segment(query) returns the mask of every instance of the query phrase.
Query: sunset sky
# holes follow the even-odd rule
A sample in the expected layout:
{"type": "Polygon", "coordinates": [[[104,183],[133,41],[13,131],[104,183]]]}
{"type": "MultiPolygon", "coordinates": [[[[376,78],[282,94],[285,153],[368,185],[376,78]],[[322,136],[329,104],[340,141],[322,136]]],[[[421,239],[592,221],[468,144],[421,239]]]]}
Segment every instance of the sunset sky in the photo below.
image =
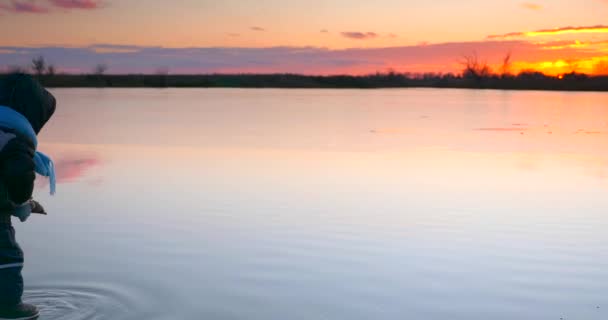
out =
{"type": "Polygon", "coordinates": [[[173,1],[159,0],[0,0],[0,68],[27,64],[35,55],[43,55],[62,72],[89,72],[98,62],[107,64],[111,73],[145,72],[152,73],[162,69],[174,73],[243,72],[291,72],[313,74],[349,73],[361,74],[391,69],[414,72],[458,72],[463,55],[475,54],[495,67],[508,52],[513,53],[513,70],[534,69],[553,74],[570,72],[601,73],[608,72],[608,0],[550,0],[527,2],[512,0],[489,1],[485,0],[447,0],[425,1],[395,0],[292,0],[224,1],[190,0],[173,1]]]}

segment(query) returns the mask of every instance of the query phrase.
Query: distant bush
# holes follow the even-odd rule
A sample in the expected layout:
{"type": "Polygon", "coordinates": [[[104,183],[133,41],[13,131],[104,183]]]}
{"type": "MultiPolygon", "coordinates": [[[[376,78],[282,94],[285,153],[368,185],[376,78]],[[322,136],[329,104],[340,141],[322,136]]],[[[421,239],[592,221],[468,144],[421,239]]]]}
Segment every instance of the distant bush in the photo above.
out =
{"type": "Polygon", "coordinates": [[[341,75],[329,76],[312,76],[292,74],[221,74],[199,75],[173,75],[165,74],[143,75],[96,75],[46,74],[41,76],[40,81],[47,87],[146,87],[163,88],[167,87],[186,88],[337,88],[397,88],[420,87],[455,88],[519,89],[556,90],[583,90],[608,91],[608,76],[589,76],[578,73],[571,73],[564,75],[562,79],[552,76],[548,76],[536,71],[524,71],[517,75],[509,76],[501,76],[494,74],[483,75],[478,73],[465,75],[460,75],[448,73],[444,74],[379,73],[362,76],[341,75]]]}

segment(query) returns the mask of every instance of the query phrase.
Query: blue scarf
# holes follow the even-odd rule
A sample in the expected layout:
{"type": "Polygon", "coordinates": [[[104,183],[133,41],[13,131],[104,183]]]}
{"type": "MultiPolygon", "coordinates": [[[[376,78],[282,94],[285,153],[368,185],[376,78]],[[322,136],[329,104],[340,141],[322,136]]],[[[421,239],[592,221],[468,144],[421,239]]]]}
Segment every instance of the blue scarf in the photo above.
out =
{"type": "MultiPolygon", "coordinates": [[[[29,139],[33,144],[35,149],[37,148],[38,144],[36,133],[27,119],[27,118],[18,112],[8,107],[0,106],[0,127],[8,128],[29,139]]],[[[53,161],[48,156],[41,152],[36,151],[34,156],[35,172],[42,176],[49,178],[50,186],[50,194],[54,196],[56,189],[56,179],[53,161]]]]}

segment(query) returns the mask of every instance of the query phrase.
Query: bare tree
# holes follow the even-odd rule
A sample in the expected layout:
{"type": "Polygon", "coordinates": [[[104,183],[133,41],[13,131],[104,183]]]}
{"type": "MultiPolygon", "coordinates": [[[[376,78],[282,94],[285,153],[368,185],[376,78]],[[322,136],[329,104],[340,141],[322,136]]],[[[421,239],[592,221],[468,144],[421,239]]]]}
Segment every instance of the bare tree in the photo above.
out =
{"type": "Polygon", "coordinates": [[[32,68],[36,75],[38,76],[42,76],[44,73],[46,69],[46,62],[44,58],[45,57],[40,56],[33,59],[32,60],[32,68]]]}
{"type": "Polygon", "coordinates": [[[56,70],[54,64],[53,66],[52,64],[48,66],[46,70],[46,75],[50,76],[54,76],[56,74],[56,70]]]}
{"type": "Polygon", "coordinates": [[[507,77],[511,75],[511,71],[512,65],[511,59],[512,55],[509,51],[503,59],[500,71],[501,71],[501,75],[503,78],[507,77]]]}
{"type": "Polygon", "coordinates": [[[95,75],[99,76],[103,76],[108,69],[108,66],[105,64],[101,63],[101,64],[96,65],[93,71],[95,75]]]}
{"type": "Polygon", "coordinates": [[[463,56],[463,61],[460,63],[463,65],[464,69],[462,73],[464,78],[474,79],[478,81],[491,75],[491,70],[486,61],[481,62],[478,57],[476,53],[472,54],[463,56]]]}

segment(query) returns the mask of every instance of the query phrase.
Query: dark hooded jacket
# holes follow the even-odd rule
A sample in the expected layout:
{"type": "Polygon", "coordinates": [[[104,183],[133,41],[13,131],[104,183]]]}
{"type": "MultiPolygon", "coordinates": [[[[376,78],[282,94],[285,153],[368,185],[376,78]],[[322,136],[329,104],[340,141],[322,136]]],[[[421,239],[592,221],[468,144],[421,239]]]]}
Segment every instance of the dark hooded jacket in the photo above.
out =
{"type": "MultiPolygon", "coordinates": [[[[33,159],[35,151],[33,143],[25,137],[19,135],[7,128],[0,128],[0,133],[3,133],[4,141],[0,141],[0,214],[9,213],[12,209],[11,203],[20,204],[30,199],[32,195],[35,176],[33,159]]],[[[6,106],[18,112],[27,118],[37,135],[55,111],[56,102],[55,98],[30,76],[21,74],[14,74],[0,78],[0,106],[6,106]]]]}

